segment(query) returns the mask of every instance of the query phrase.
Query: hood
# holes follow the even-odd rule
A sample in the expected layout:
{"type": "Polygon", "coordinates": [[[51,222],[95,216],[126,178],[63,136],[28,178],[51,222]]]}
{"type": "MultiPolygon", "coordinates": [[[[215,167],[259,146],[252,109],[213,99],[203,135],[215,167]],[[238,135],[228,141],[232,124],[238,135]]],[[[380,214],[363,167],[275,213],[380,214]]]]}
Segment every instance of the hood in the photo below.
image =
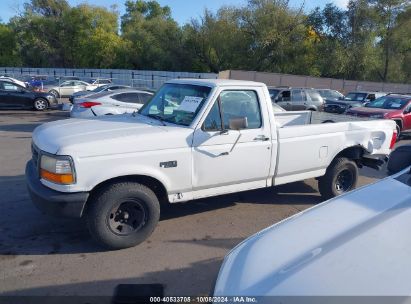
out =
{"type": "Polygon", "coordinates": [[[393,178],[386,178],[378,183],[356,190],[302,212],[260,232],[241,243],[227,255],[220,270],[215,289],[215,296],[346,296],[411,295],[409,284],[411,278],[411,240],[410,236],[411,226],[411,191],[410,186],[393,178]]]}
{"type": "Polygon", "coordinates": [[[172,125],[163,126],[159,121],[139,115],[124,114],[122,115],[106,116],[98,117],[91,119],[68,119],[46,123],[36,128],[33,134],[33,142],[38,148],[51,154],[68,155],[73,155],[81,157],[128,153],[146,151],[185,147],[191,140],[193,130],[187,127],[172,125]]]}
{"type": "Polygon", "coordinates": [[[350,106],[362,106],[362,103],[357,101],[339,100],[331,100],[327,99],[326,101],[326,105],[333,105],[350,106]]]}
{"type": "Polygon", "coordinates": [[[348,111],[351,113],[361,115],[370,115],[381,114],[385,114],[397,111],[398,110],[384,109],[379,108],[363,107],[358,107],[356,108],[348,111]]]}

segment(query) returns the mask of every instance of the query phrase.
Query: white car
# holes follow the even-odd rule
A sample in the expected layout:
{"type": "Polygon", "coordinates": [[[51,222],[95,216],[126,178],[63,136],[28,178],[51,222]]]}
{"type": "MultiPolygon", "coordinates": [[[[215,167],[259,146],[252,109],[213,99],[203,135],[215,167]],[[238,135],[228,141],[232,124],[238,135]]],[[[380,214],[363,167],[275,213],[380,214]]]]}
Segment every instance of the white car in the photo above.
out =
{"type": "Polygon", "coordinates": [[[47,87],[43,88],[46,89],[49,93],[53,94],[56,98],[61,97],[68,97],[72,95],[73,93],[81,91],[90,91],[96,88],[97,86],[91,84],[80,80],[68,80],[63,82],[59,85],[57,86],[47,87]]]}
{"type": "Polygon", "coordinates": [[[152,97],[153,93],[149,92],[132,89],[120,89],[122,90],[100,92],[83,98],[75,99],[70,114],[71,117],[76,118],[87,118],[104,115],[115,115],[127,113],[132,113],[137,111],[152,97]]]}
{"type": "Polygon", "coordinates": [[[390,152],[396,140],[396,125],[392,120],[356,121],[322,124],[315,124],[313,119],[306,119],[311,112],[274,112],[266,84],[256,82],[219,79],[180,79],[166,82],[146,104],[137,113],[112,116],[96,117],[92,119],[67,119],[43,124],[33,131],[33,160],[28,163],[26,169],[27,183],[33,202],[40,209],[52,214],[87,218],[91,234],[103,245],[110,248],[123,248],[136,245],[148,238],[158,223],[160,212],[160,202],[166,204],[273,186],[318,177],[320,192],[326,199],[355,189],[358,175],[358,166],[378,166],[390,152]],[[233,94],[241,91],[245,94],[233,94]]]}
{"type": "Polygon", "coordinates": [[[102,92],[108,92],[123,89],[131,88],[130,86],[112,84],[108,85],[100,86],[90,91],[83,91],[77,92],[73,94],[69,97],[69,101],[72,103],[74,103],[74,99],[75,100],[79,98],[85,98],[91,95],[102,92]]]}
{"type": "MultiPolygon", "coordinates": [[[[345,194],[310,208],[261,231],[242,242],[227,254],[220,269],[214,290],[214,297],[258,297],[260,303],[411,303],[411,261],[410,257],[411,249],[411,173],[409,167],[401,172],[372,184],[345,194]]],[[[408,166],[411,165],[411,150],[408,146],[408,166]]]]}
{"type": "Polygon", "coordinates": [[[5,80],[15,83],[24,88],[28,87],[27,86],[27,84],[23,81],[21,81],[17,79],[11,77],[1,76],[0,75],[0,80],[5,80]]]}

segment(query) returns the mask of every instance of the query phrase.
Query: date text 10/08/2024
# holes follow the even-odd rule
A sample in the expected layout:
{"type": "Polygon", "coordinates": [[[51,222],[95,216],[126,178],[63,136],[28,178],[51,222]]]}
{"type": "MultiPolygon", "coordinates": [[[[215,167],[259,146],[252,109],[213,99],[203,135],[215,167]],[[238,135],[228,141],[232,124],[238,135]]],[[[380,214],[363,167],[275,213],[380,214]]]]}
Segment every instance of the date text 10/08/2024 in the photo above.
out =
{"type": "Polygon", "coordinates": [[[150,297],[150,303],[193,303],[191,302],[198,303],[259,303],[255,297],[241,296],[227,297],[223,296],[219,297],[201,296],[196,297],[150,297]]]}

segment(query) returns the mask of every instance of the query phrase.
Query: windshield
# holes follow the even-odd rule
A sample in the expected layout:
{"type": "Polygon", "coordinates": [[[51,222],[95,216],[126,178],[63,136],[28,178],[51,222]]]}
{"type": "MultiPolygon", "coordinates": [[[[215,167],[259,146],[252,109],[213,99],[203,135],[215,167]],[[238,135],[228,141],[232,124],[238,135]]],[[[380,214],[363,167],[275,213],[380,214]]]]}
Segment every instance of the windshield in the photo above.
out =
{"type": "Polygon", "coordinates": [[[208,97],[211,90],[210,87],[196,85],[182,84],[164,84],[151,100],[147,103],[139,110],[139,114],[175,124],[189,126],[194,119],[202,107],[205,101],[208,97]]]}
{"type": "Polygon", "coordinates": [[[367,104],[366,107],[372,108],[391,109],[393,110],[400,109],[404,108],[407,103],[408,103],[409,99],[405,98],[395,97],[397,98],[383,96],[367,104]]]}
{"type": "Polygon", "coordinates": [[[346,95],[345,100],[356,101],[362,101],[366,98],[367,94],[368,93],[350,93],[346,95]]]}

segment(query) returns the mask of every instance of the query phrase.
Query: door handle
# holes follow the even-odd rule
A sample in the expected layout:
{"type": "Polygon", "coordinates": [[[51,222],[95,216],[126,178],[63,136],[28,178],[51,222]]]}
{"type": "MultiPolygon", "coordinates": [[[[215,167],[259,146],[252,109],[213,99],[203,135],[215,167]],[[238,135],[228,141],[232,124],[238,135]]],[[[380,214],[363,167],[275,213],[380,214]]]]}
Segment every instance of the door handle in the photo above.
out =
{"type": "Polygon", "coordinates": [[[270,138],[265,136],[266,135],[260,135],[256,137],[255,136],[254,141],[266,141],[270,140],[270,138]]]}

